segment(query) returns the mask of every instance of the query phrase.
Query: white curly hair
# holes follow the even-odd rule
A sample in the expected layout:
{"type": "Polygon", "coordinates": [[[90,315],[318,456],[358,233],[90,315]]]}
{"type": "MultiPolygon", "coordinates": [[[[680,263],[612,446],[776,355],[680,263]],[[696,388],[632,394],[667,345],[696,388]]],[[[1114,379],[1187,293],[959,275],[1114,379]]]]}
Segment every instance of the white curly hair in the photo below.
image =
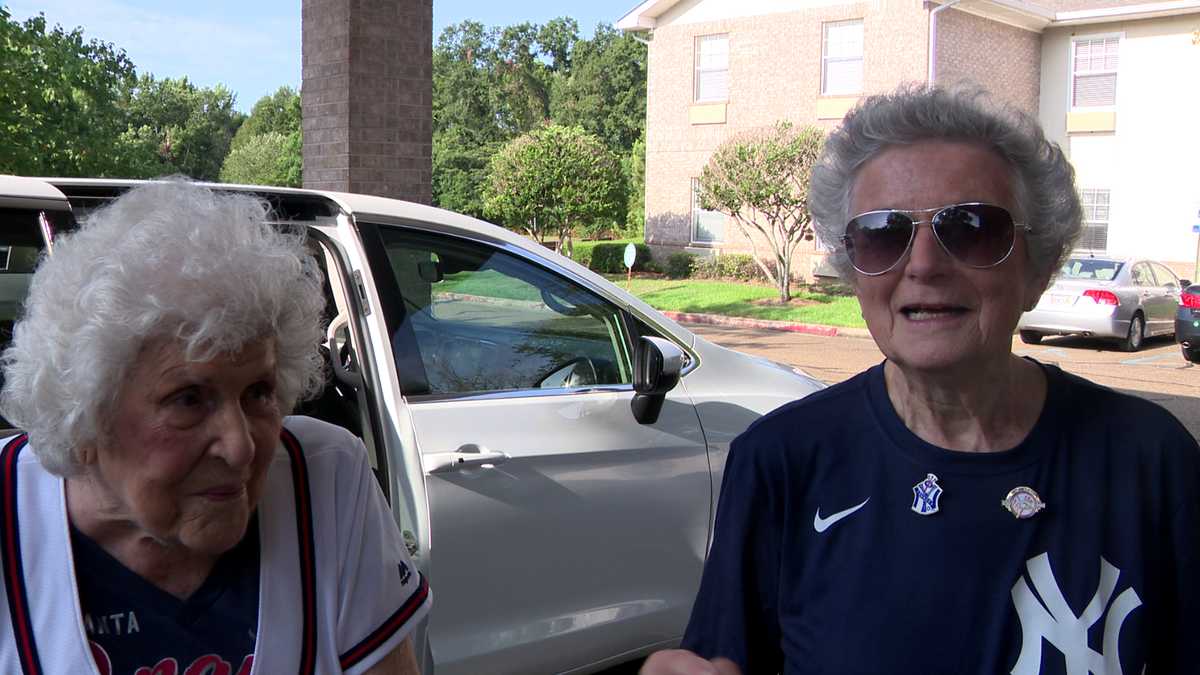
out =
{"type": "Polygon", "coordinates": [[[79,230],[55,240],[53,254],[44,258],[33,276],[29,296],[10,345],[0,357],[5,379],[0,398],[0,411],[13,424],[27,430],[32,447],[47,470],[59,475],[75,475],[82,469],[76,454],[84,445],[97,442],[109,432],[108,419],[140,351],[153,339],[170,338],[180,341],[189,360],[204,361],[262,339],[274,339],[277,358],[277,393],[282,411],[289,412],[299,400],[318,392],[324,381],[324,363],[319,351],[325,302],[321,271],[307,250],[304,234],[285,233],[268,224],[269,206],[250,195],[218,192],[177,179],[138,186],[91,215],[79,230]]]}

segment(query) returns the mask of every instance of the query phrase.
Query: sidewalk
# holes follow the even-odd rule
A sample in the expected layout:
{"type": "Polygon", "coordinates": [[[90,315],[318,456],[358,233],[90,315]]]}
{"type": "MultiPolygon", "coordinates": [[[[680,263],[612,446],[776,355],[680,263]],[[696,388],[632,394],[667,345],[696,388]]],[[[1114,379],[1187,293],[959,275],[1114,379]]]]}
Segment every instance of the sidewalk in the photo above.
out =
{"type": "Polygon", "coordinates": [[[844,336],[869,338],[870,334],[866,329],[791,322],[719,315],[665,311],[660,312],[678,322],[746,328],[755,328],[817,335],[827,337],[844,336]]]}

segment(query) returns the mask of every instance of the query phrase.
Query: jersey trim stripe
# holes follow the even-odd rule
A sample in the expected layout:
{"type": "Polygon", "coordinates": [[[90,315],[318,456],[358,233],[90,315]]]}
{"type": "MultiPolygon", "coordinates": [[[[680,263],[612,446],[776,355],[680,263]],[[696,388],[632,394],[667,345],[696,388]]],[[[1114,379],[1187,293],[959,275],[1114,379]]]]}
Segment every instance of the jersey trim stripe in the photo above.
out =
{"type": "Polygon", "coordinates": [[[406,602],[377,629],[356,645],[339,657],[342,670],[347,670],[361,661],[402,628],[424,603],[429,593],[429,587],[424,577],[418,573],[419,585],[406,602]]]}
{"type": "Polygon", "coordinates": [[[0,454],[0,465],[3,473],[0,500],[4,508],[4,517],[0,522],[0,541],[3,545],[4,567],[4,580],[13,628],[16,634],[17,649],[23,673],[27,675],[39,675],[43,672],[41,667],[28,606],[21,555],[17,510],[18,504],[17,481],[17,459],[20,452],[27,445],[27,434],[21,434],[8,443],[0,454]]]}
{"type": "Polygon", "coordinates": [[[312,504],[306,464],[299,442],[287,429],[281,429],[281,439],[290,456],[297,523],[297,539],[300,549],[300,566],[302,593],[302,634],[300,675],[311,675],[315,672],[316,660],[316,586],[315,553],[312,514],[312,504]]]}

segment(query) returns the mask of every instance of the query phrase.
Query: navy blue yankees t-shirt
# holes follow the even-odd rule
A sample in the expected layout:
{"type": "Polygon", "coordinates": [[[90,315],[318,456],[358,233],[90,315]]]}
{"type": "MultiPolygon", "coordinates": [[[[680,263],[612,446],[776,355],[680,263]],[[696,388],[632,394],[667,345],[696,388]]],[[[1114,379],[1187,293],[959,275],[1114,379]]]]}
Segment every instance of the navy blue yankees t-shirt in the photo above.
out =
{"type": "Polygon", "coordinates": [[[179,599],[144,580],[103,550],[98,544],[72,527],[71,536],[76,574],[85,627],[101,675],[196,675],[216,673],[249,675],[256,641],[259,576],[259,545],[257,516],[250,520],[244,540],[220,557],[202,586],[186,600],[179,599]]]}
{"type": "Polygon", "coordinates": [[[1027,438],[1012,450],[993,453],[954,452],[926,443],[908,430],[890,404],[881,364],[847,381],[786,406],[757,421],[732,444],[722,485],[714,540],[683,646],[707,658],[725,656],[740,664],[745,674],[907,674],[1119,675],[1200,672],[1193,646],[1200,627],[1200,452],[1195,441],[1171,414],[1150,402],[1116,392],[1044,365],[1048,388],[1044,409],[1027,438]],[[1035,493],[1046,508],[1019,520],[1003,505],[1011,493],[1036,507],[1035,493]]]}

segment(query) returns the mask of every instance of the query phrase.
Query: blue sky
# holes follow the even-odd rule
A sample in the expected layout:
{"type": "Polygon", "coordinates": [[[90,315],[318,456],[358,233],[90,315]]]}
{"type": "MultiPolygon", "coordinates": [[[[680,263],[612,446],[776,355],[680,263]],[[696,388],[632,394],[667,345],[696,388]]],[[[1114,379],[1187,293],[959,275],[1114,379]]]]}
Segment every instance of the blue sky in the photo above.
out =
{"type": "MultiPolygon", "coordinates": [[[[110,42],[124,49],[140,73],[152,73],[158,77],[186,77],[202,87],[223,84],[236,94],[238,108],[247,112],[254,102],[283,85],[300,86],[300,0],[214,0],[186,2],[154,0],[17,0],[2,3],[17,20],[44,12],[49,23],[83,27],[86,36],[110,42]]],[[[583,35],[591,37],[598,22],[614,23],[641,0],[433,0],[435,38],[446,25],[469,19],[489,25],[507,25],[526,21],[541,23],[558,16],[571,16],[578,21],[583,35]]]]}

